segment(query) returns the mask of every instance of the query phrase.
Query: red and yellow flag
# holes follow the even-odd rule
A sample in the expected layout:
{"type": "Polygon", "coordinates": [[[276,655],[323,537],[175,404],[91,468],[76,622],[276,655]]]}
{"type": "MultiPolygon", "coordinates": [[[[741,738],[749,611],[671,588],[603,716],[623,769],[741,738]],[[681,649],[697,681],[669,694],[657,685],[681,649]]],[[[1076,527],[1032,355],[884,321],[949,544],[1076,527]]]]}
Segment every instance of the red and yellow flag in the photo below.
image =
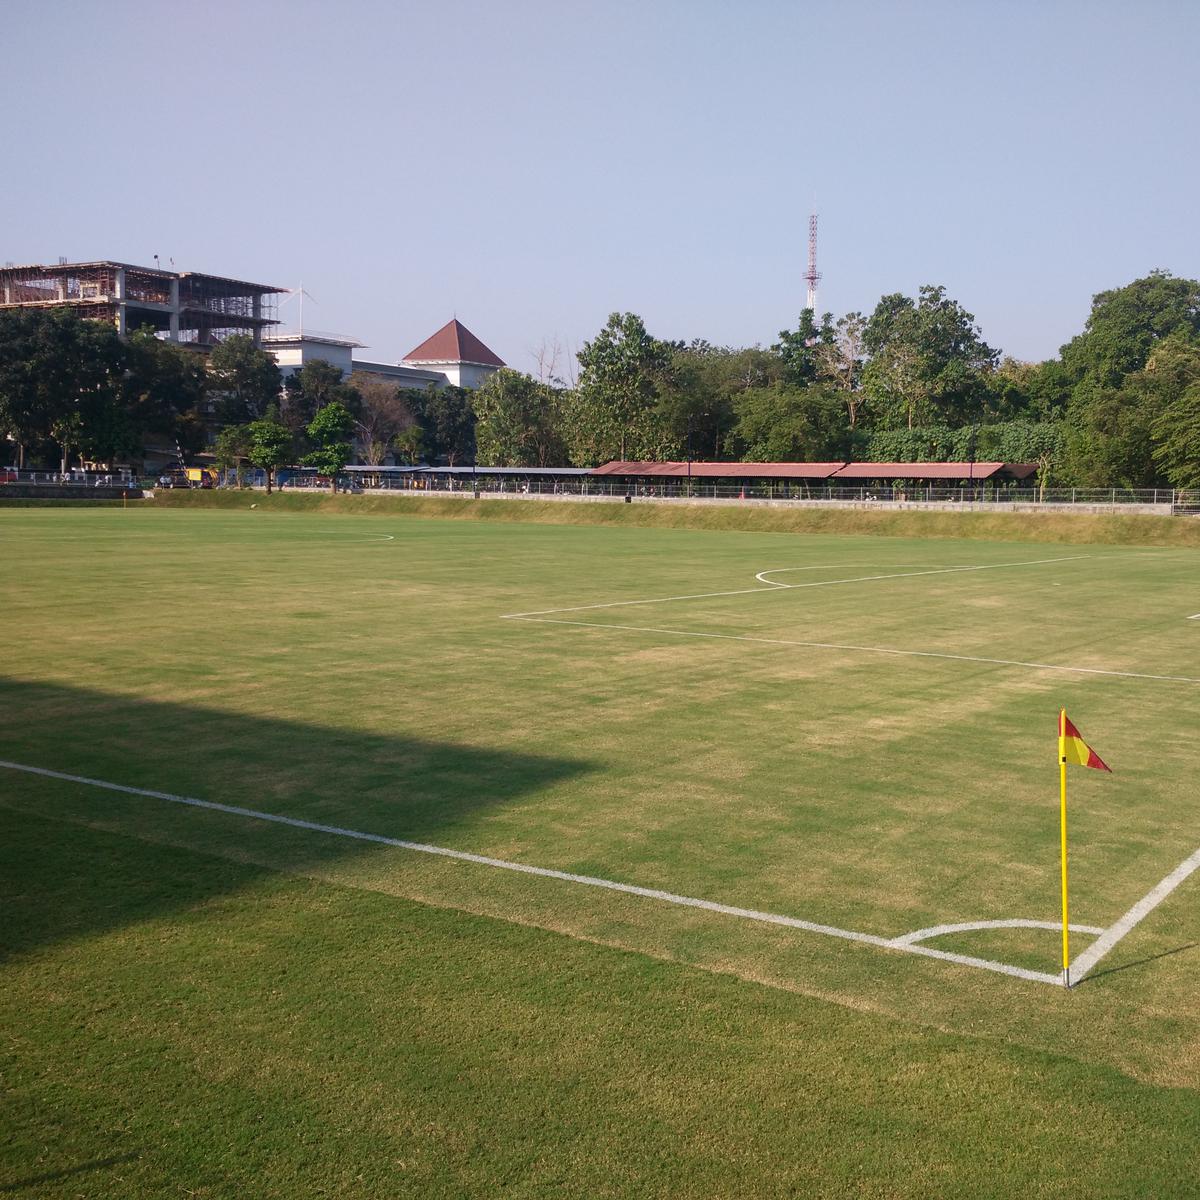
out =
{"type": "Polygon", "coordinates": [[[1111,773],[1111,770],[1087,744],[1083,739],[1076,728],[1066,715],[1065,710],[1060,710],[1059,725],[1059,756],[1061,762],[1103,770],[1111,773]]]}

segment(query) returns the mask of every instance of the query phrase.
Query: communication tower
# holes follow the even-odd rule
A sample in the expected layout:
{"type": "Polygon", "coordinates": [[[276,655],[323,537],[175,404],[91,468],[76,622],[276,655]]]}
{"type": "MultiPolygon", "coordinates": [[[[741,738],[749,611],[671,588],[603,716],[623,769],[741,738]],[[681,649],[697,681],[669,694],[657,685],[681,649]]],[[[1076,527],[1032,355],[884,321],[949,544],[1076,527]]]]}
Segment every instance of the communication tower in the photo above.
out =
{"type": "Polygon", "coordinates": [[[804,277],[807,283],[807,307],[816,315],[817,303],[817,285],[822,276],[817,269],[817,238],[818,214],[812,213],[809,219],[808,268],[804,277]]]}

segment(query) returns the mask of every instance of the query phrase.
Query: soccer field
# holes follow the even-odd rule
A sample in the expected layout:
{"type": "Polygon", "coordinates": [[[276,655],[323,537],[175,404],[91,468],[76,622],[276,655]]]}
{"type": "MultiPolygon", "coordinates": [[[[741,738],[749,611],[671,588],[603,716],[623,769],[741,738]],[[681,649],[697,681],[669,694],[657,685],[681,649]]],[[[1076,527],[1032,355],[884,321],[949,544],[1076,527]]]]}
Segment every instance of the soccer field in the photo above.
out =
{"type": "Polygon", "coordinates": [[[1195,738],[1200,704],[1200,552],[1184,549],[530,525],[242,511],[1,511],[0,816],[5,826],[6,1076],[16,1102],[1,1182],[53,1195],[268,1195],[672,1195],[1191,1194],[1200,1135],[1200,872],[1195,738]],[[1057,712],[1063,706],[1115,773],[1071,772],[1071,945],[1082,983],[1060,988],[1057,712]]]}

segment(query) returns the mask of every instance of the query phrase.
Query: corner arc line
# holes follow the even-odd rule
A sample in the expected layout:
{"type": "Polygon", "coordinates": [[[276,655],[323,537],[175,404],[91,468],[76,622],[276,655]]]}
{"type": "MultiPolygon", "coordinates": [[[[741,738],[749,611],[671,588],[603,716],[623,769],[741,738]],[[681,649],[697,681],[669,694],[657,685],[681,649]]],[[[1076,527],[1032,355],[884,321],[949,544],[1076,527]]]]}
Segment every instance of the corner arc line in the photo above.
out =
{"type": "MultiPolygon", "coordinates": [[[[1061,931],[1061,922],[1031,919],[1012,918],[983,920],[945,924],[917,930],[892,939],[892,944],[896,946],[910,946],[929,939],[961,932],[969,932],[993,929],[1027,928],[1061,931]]],[[[1071,923],[1069,927],[1070,931],[1098,936],[1107,931],[1101,927],[1071,923]]]]}

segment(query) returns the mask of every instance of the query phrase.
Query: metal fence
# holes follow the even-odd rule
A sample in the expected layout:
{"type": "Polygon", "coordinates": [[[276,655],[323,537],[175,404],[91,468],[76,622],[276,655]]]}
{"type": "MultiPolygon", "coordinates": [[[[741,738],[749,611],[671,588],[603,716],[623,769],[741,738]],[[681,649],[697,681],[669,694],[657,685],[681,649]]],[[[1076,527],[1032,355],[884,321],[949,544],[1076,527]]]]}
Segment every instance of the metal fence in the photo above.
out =
{"type": "MultiPolygon", "coordinates": [[[[626,483],[609,478],[575,477],[560,481],[526,480],[459,473],[448,477],[432,471],[413,474],[384,474],[374,478],[368,491],[425,495],[432,494],[659,499],[701,499],[852,503],[902,503],[1072,505],[1158,505],[1185,511],[1200,511],[1200,490],[1096,488],[1042,488],[1000,483],[945,485],[903,483],[888,486],[854,487],[812,484],[801,481],[777,481],[716,484],[678,479],[626,483]]],[[[0,468],[0,488],[5,484],[89,488],[166,486],[164,478],[135,476],[132,472],[37,471],[0,468]]],[[[329,488],[328,479],[284,470],[277,485],[282,490],[320,490],[329,488]]],[[[243,470],[240,485],[257,489],[267,485],[264,470],[243,470]]],[[[177,473],[170,476],[170,486],[198,488],[212,484],[184,480],[177,473]]],[[[224,488],[240,486],[234,471],[221,472],[217,485],[224,488]]],[[[359,479],[339,478],[339,491],[363,491],[359,479]]]]}
{"type": "Polygon", "coordinates": [[[18,484],[29,486],[96,488],[131,487],[141,486],[141,481],[129,471],[97,472],[93,471],[71,470],[66,471],[20,470],[13,468],[0,468],[0,486],[7,484],[18,484]]]}
{"type": "MultiPolygon", "coordinates": [[[[787,482],[749,482],[742,484],[706,484],[682,481],[622,483],[606,479],[574,479],[558,482],[501,479],[463,474],[451,477],[423,474],[412,476],[383,476],[367,491],[418,494],[457,494],[604,497],[608,498],[760,500],[853,503],[987,503],[1187,506],[1200,504],[1200,492],[1169,489],[1072,488],[1041,488],[999,484],[947,486],[910,484],[880,487],[836,487],[787,482]]],[[[310,477],[294,476],[281,484],[284,489],[309,489],[329,486],[310,477]]],[[[348,490],[359,490],[357,481],[342,479],[338,484],[348,490]]]]}

